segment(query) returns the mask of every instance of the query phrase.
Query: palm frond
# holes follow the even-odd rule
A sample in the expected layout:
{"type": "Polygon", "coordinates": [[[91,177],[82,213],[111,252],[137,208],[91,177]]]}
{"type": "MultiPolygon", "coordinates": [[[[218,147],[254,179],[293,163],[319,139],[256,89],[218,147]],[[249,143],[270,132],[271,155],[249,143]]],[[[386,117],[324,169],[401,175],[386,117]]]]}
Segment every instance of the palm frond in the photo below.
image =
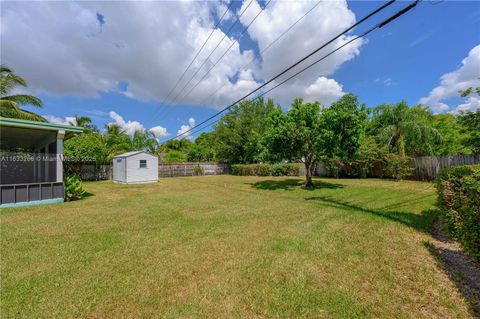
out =
{"type": "Polygon", "coordinates": [[[17,103],[17,105],[31,105],[42,108],[43,104],[42,101],[38,98],[34,96],[30,95],[23,94],[19,94],[17,95],[13,95],[1,97],[0,100],[12,101],[13,102],[17,103]]]}
{"type": "Polygon", "coordinates": [[[6,75],[2,74],[0,77],[0,91],[2,95],[6,94],[16,86],[20,85],[21,86],[26,87],[27,85],[26,81],[21,77],[17,75],[11,73],[6,75]]]}
{"type": "Polygon", "coordinates": [[[17,103],[13,101],[5,100],[4,100],[0,98],[0,110],[3,112],[7,112],[8,110],[12,110],[16,112],[19,112],[20,110],[17,103]]]}
{"type": "Polygon", "coordinates": [[[20,109],[15,110],[14,108],[0,107],[0,116],[2,117],[20,119],[33,121],[42,122],[47,122],[47,120],[41,116],[35,113],[26,110],[20,109]]]}

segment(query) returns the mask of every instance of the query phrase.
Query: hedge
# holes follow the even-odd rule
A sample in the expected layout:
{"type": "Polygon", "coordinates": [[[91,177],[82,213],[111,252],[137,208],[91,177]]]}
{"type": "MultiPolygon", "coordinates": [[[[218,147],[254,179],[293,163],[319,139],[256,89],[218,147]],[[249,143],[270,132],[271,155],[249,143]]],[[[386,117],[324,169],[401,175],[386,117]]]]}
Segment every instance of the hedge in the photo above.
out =
{"type": "Polygon", "coordinates": [[[300,165],[298,164],[284,163],[286,164],[234,164],[230,166],[230,171],[232,175],[248,176],[300,176],[300,165]]]}
{"type": "Polygon", "coordinates": [[[459,166],[444,168],[439,174],[436,181],[436,185],[438,196],[438,204],[442,211],[443,218],[447,231],[451,234],[453,238],[459,241],[467,252],[475,259],[480,261],[480,165],[473,165],[469,166],[459,166]]]}

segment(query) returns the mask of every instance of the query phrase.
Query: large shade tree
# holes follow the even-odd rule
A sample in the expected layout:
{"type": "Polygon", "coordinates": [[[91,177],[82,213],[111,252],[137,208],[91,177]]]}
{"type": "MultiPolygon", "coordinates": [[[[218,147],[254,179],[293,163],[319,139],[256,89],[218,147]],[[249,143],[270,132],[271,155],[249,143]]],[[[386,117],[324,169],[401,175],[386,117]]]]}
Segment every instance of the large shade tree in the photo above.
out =
{"type": "Polygon", "coordinates": [[[0,116],[5,117],[45,122],[47,121],[43,117],[39,115],[21,108],[21,106],[30,105],[38,107],[42,107],[42,101],[34,96],[26,94],[10,94],[17,87],[27,87],[27,82],[23,78],[16,74],[15,74],[13,70],[7,66],[2,64],[0,67],[0,116]]]}
{"type": "Polygon", "coordinates": [[[358,151],[362,143],[365,136],[365,130],[367,122],[368,112],[366,106],[358,101],[357,97],[348,93],[335,102],[328,108],[322,112],[321,121],[322,134],[321,137],[321,142],[323,146],[323,154],[327,157],[333,159],[338,159],[342,161],[351,161],[356,159],[358,155],[358,151]]]}
{"type": "Polygon", "coordinates": [[[314,164],[321,158],[323,146],[321,139],[322,132],[321,123],[321,112],[320,103],[316,102],[310,103],[304,103],[302,98],[297,98],[294,101],[290,110],[286,113],[282,112],[281,108],[277,107],[271,113],[268,118],[268,125],[264,137],[264,142],[268,149],[270,154],[270,160],[277,161],[284,159],[301,161],[305,164],[306,174],[305,187],[309,188],[313,186],[312,175],[313,177],[314,164]]]}

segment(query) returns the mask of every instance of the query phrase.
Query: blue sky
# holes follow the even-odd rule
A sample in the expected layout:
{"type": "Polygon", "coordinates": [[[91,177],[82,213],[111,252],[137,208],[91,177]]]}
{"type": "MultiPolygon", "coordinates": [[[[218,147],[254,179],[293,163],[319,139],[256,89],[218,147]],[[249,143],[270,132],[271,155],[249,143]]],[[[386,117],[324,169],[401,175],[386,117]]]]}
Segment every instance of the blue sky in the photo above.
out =
{"type": "MultiPolygon", "coordinates": [[[[30,83],[30,90],[44,100],[44,109],[36,111],[54,121],[64,121],[75,114],[90,116],[98,127],[110,122],[119,121],[127,127],[148,129],[156,127],[161,139],[173,136],[181,129],[186,129],[193,124],[192,118],[198,123],[241,93],[246,92],[323,42],[329,37],[379,6],[378,1],[353,1],[317,8],[300,23],[267,55],[259,57],[259,50],[294,20],[284,20],[290,3],[269,5],[246,35],[233,47],[232,54],[216,68],[215,73],[185,104],[167,105],[161,102],[207,36],[226,4],[212,2],[187,4],[156,2],[149,8],[134,3],[118,2],[108,5],[96,2],[47,4],[7,3],[2,11],[2,62],[11,66],[30,83]],[[227,79],[235,82],[210,105],[196,105],[227,79]],[[251,70],[239,76],[238,68],[253,57],[258,60],[251,70]],[[58,24],[57,30],[47,25],[51,13],[58,24]],[[160,22],[149,12],[162,14],[167,11],[160,22]],[[35,43],[41,30],[43,41],[35,43]],[[18,27],[15,38],[11,30],[18,27]],[[136,13],[127,18],[126,12],[136,13]]],[[[366,41],[341,53],[335,61],[328,61],[291,84],[272,92],[273,99],[286,108],[294,96],[321,100],[325,105],[349,91],[369,106],[405,100],[412,105],[421,101],[431,106],[433,112],[445,112],[478,107],[478,99],[462,100],[452,93],[463,86],[477,83],[480,76],[480,49],[473,51],[480,43],[480,3],[473,1],[444,1],[439,3],[426,1],[391,24],[369,35],[366,41]],[[442,76],[449,74],[445,81],[441,83],[442,76]]],[[[233,4],[227,20],[222,23],[209,44],[212,49],[216,39],[223,35],[247,2],[238,1],[233,4]]],[[[254,16],[265,3],[254,1],[233,31],[234,39],[254,16]]],[[[378,22],[409,3],[401,0],[372,21],[378,22]]],[[[292,15],[304,12],[316,2],[305,2],[302,7],[291,8],[292,15]]],[[[367,28],[366,24],[351,32],[354,36],[367,28]]],[[[219,55],[231,42],[226,41],[218,50],[219,55]]]]}

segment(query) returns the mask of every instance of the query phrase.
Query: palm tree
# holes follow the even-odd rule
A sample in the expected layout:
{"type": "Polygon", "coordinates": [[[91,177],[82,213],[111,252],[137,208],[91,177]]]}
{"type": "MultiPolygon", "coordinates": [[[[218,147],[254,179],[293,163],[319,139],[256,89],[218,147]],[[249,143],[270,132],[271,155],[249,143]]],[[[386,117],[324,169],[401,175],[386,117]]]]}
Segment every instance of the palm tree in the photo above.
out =
{"type": "Polygon", "coordinates": [[[108,151],[109,155],[108,156],[108,160],[111,160],[115,156],[132,150],[129,136],[125,133],[119,125],[115,124],[106,124],[105,127],[105,141],[108,151]]]}
{"type": "Polygon", "coordinates": [[[71,125],[82,127],[86,130],[83,131],[86,133],[96,133],[98,132],[98,128],[93,124],[92,125],[92,120],[90,117],[84,116],[75,115],[75,123],[70,122],[71,125]]]}
{"type": "Polygon", "coordinates": [[[0,116],[4,117],[15,118],[37,121],[46,122],[46,119],[39,115],[29,111],[20,108],[20,106],[27,105],[31,105],[42,108],[42,104],[41,100],[31,95],[24,94],[8,95],[15,87],[20,86],[26,87],[27,85],[26,81],[21,77],[15,74],[12,69],[2,64],[0,67],[0,116]]]}
{"type": "Polygon", "coordinates": [[[131,141],[131,146],[132,150],[142,150],[147,151],[154,154],[158,152],[159,146],[158,140],[157,140],[152,132],[148,131],[136,131],[132,137],[130,141],[131,141]]]}
{"type": "Polygon", "coordinates": [[[439,141],[441,137],[438,131],[431,126],[431,114],[427,107],[420,106],[409,107],[405,100],[394,105],[388,104],[381,105],[374,108],[373,113],[371,128],[372,133],[376,135],[380,143],[384,144],[400,155],[405,156],[407,148],[416,155],[423,152],[427,153],[431,153],[431,147],[430,143],[439,141]]]}

